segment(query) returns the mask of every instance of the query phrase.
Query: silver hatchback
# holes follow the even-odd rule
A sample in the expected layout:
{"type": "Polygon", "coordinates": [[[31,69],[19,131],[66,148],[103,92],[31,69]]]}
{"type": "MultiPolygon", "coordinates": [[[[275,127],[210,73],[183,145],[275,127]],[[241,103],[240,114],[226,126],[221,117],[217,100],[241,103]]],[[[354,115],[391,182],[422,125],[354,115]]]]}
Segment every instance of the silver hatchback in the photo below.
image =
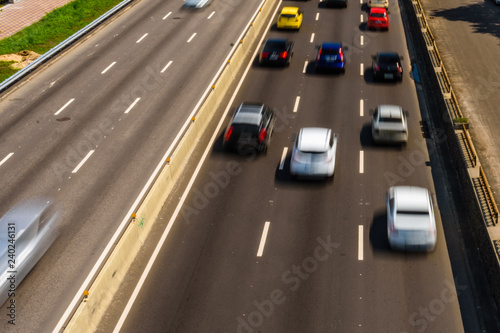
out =
{"type": "Polygon", "coordinates": [[[401,143],[405,144],[408,140],[408,129],[406,112],[399,106],[393,105],[379,105],[373,114],[372,121],[372,136],[375,143],[401,143]]]}

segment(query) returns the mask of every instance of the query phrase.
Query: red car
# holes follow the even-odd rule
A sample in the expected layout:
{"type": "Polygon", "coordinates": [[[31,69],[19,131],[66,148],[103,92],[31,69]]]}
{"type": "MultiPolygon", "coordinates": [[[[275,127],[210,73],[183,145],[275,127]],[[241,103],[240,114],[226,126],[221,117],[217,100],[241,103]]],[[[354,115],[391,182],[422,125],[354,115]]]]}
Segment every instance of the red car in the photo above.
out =
{"type": "Polygon", "coordinates": [[[372,7],[368,15],[368,20],[367,25],[369,29],[384,29],[388,30],[389,28],[389,20],[388,13],[386,8],[382,8],[372,7]]]}

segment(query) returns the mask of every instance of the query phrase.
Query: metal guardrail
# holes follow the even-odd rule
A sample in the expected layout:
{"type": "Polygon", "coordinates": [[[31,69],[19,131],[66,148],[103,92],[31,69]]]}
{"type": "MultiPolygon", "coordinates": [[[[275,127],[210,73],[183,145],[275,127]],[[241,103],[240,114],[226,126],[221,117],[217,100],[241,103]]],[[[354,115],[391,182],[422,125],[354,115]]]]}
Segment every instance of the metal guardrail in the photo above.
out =
{"type": "Polygon", "coordinates": [[[473,146],[472,141],[465,124],[463,122],[462,124],[462,128],[463,132],[465,135],[468,146],[470,150],[470,152],[472,159],[472,163],[474,167],[477,165],[477,155],[473,146]]]}
{"type": "Polygon", "coordinates": [[[479,167],[480,171],[480,176],[484,182],[486,188],[486,192],[490,201],[488,202],[492,203],[489,206],[492,211],[491,213],[494,224],[495,225],[498,223],[499,211],[492,192],[488,182],[485,175],[482,167],[481,166],[479,167]]]}
{"type": "Polygon", "coordinates": [[[99,25],[134,0],[123,0],[123,1],[77,32],[41,56],[24,68],[9,78],[3,81],[0,85],[0,93],[8,89],[39,66],[47,61],[64,49],[76,41],[99,25]]]}

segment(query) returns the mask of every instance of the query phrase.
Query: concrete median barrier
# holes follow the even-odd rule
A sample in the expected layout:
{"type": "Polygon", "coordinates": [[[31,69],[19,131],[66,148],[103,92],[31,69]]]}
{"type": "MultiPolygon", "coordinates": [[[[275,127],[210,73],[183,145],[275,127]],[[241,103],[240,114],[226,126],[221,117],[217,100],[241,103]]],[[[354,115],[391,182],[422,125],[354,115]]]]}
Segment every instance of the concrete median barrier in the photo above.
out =
{"type": "Polygon", "coordinates": [[[262,2],[262,5],[258,12],[254,13],[254,20],[244,36],[233,49],[234,53],[230,57],[219,77],[183,136],[172,155],[135,214],[135,218],[131,218],[131,222],[92,284],[88,289],[88,296],[82,295],[82,300],[66,327],[65,332],[94,332],[126,275],[128,270],[148,235],[161,209],[182,172],[188,160],[208,125],[225,99],[232,94],[236,80],[242,73],[244,66],[250,61],[257,44],[278,4],[280,0],[267,0],[262,2]]]}

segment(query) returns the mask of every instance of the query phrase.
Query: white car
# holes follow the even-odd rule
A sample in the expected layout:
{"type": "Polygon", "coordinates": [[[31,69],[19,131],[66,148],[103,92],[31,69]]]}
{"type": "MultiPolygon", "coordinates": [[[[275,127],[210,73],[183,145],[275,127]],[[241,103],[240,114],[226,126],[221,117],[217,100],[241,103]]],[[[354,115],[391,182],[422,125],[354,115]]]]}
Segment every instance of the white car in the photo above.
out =
{"type": "Polygon", "coordinates": [[[368,0],[368,4],[367,2],[368,7],[375,7],[386,8],[386,10],[389,6],[389,1],[387,0],[368,0]]]}
{"type": "Polygon", "coordinates": [[[372,117],[372,136],[375,143],[400,143],[405,144],[408,140],[408,129],[406,113],[400,106],[392,105],[380,105],[375,110],[372,117]]]}
{"type": "Polygon", "coordinates": [[[293,177],[301,176],[320,177],[331,177],[334,173],[336,152],[338,137],[331,129],[325,128],[310,127],[301,129],[294,145],[290,165],[290,172],[293,177]]]}
{"type": "Polygon", "coordinates": [[[200,9],[205,7],[209,5],[212,1],[213,0],[185,0],[184,5],[185,8],[191,8],[200,9]]]}
{"type": "Polygon", "coordinates": [[[425,188],[414,186],[395,186],[390,188],[387,198],[387,229],[389,245],[393,249],[406,250],[410,251],[415,250],[432,251],[435,249],[437,234],[435,218],[431,196],[429,191],[425,188]]]}

